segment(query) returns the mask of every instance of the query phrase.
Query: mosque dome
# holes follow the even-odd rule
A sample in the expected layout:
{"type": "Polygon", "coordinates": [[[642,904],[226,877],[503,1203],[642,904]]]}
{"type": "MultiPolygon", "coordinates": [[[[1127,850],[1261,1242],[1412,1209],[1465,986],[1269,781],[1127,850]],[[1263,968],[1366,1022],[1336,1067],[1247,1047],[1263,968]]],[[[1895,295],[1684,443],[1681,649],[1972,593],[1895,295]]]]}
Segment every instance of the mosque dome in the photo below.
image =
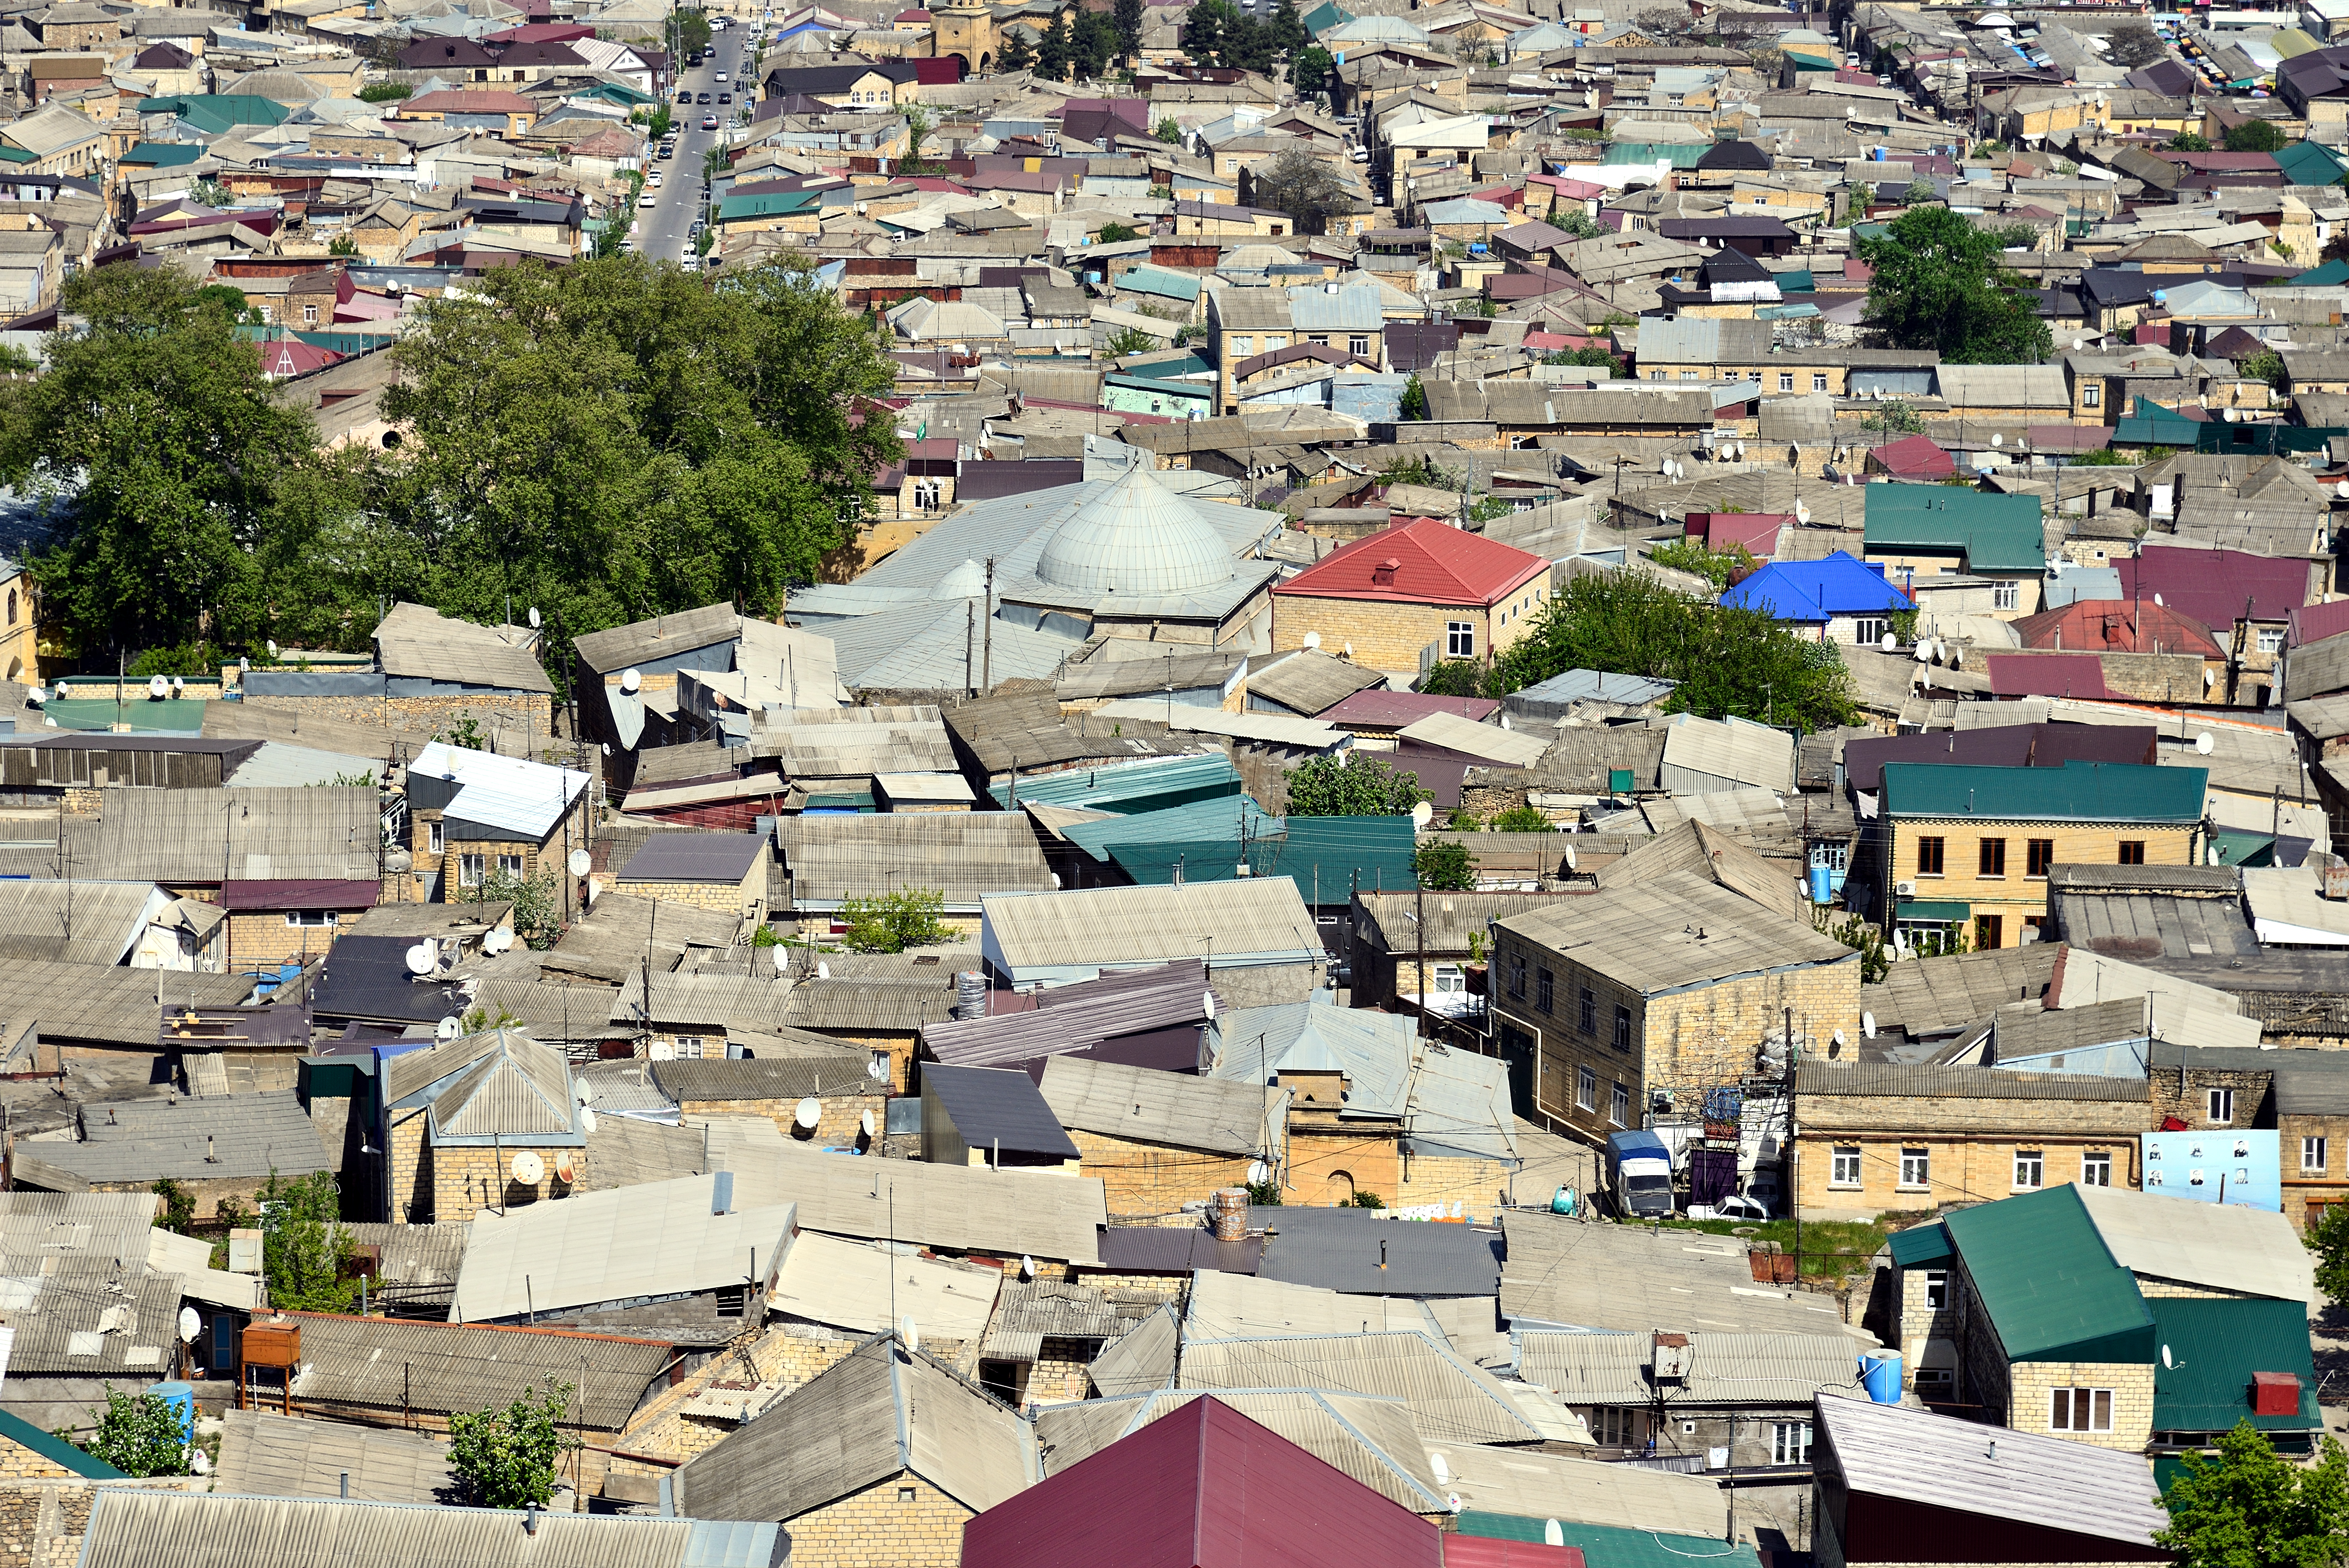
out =
{"type": "Polygon", "coordinates": [[[1069,518],[1047,540],[1035,568],[1038,579],[1062,588],[1131,596],[1178,595],[1217,586],[1231,581],[1236,569],[1230,548],[1192,505],[1157,482],[1147,469],[1132,469],[1069,518]]]}

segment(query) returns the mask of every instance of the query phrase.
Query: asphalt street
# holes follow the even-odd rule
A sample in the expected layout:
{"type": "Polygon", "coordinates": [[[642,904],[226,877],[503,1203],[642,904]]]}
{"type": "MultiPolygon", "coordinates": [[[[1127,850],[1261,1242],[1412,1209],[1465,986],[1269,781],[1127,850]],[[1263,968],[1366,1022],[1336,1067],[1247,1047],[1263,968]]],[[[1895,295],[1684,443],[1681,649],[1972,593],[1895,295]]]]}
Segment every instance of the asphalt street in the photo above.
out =
{"type": "Polygon", "coordinates": [[[688,234],[693,222],[703,215],[702,167],[707,150],[722,143],[723,131],[745,101],[741,74],[748,62],[753,28],[738,26],[713,34],[712,57],[683,73],[672,89],[670,105],[676,145],[672,158],[652,160],[649,167],[664,175],[658,190],[647,185],[644,193],[657,199],[655,207],[638,209],[632,235],[638,252],[654,259],[696,263],[688,234]],[[675,102],[677,90],[710,94],[710,104],[675,102]],[[702,130],[702,119],[714,113],[719,118],[719,130],[702,130]],[[715,100],[719,92],[731,93],[735,102],[721,107],[715,100]],[[721,85],[714,77],[722,69],[729,78],[721,85]]]}

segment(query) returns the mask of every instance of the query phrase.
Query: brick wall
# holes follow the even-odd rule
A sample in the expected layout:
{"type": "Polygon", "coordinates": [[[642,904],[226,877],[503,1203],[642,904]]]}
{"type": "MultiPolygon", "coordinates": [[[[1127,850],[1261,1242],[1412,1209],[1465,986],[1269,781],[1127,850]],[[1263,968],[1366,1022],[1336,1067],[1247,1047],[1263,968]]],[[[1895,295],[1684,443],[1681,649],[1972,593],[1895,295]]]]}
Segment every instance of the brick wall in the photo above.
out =
{"type": "Polygon", "coordinates": [[[290,926],[284,912],[233,913],[228,916],[230,965],[236,967],[305,961],[318,957],[330,947],[336,934],[336,927],[314,925],[290,926]]]}
{"type": "Polygon", "coordinates": [[[964,1525],[974,1512],[908,1470],[883,1480],[846,1498],[784,1522],[791,1536],[792,1568],[958,1568],[964,1525]]]}
{"type": "Polygon", "coordinates": [[[2078,825],[1901,817],[1891,821],[1890,881],[1915,882],[1917,899],[1966,901],[1976,913],[2003,915],[2001,945],[2018,945],[2025,919],[2044,915],[2047,879],[2028,875],[2030,841],[2051,841],[2054,864],[2112,865],[2119,863],[2119,845],[2124,840],[2141,843],[2147,865],[2191,865],[2197,829],[2190,825],[2112,823],[2078,825]],[[1981,872],[1982,842],[2002,839],[2004,875],[1986,877],[1981,872]],[[1938,839],[1941,845],[1941,874],[1920,873],[1919,840],[1938,839]]]}
{"type": "Polygon", "coordinates": [[[1406,1153],[1402,1157],[1395,1191],[1387,1195],[1391,1206],[1401,1207],[1433,1204],[1460,1205],[1464,1219],[1490,1222],[1506,1205],[1514,1173],[1506,1162],[1471,1158],[1431,1157],[1406,1153]]]}
{"type": "Polygon", "coordinates": [[[1359,1192],[1372,1192],[1391,1205],[1395,1202],[1399,1181],[1398,1137],[1392,1130],[1384,1133],[1301,1124],[1293,1114],[1288,1130],[1284,1202],[1303,1206],[1330,1206],[1342,1203],[1359,1192]]]}
{"type": "MultiPolygon", "coordinates": [[[[2238,1071],[2180,1068],[2151,1069],[2148,1073],[2149,1128],[2158,1128],[2165,1119],[2175,1118],[2190,1129],[2252,1129],[2258,1127],[2270,1097],[2272,1074],[2266,1068],[2251,1068],[2238,1071]],[[2209,1117],[2209,1094],[2212,1089],[2232,1090],[2231,1118],[2215,1120],[2209,1117]]],[[[2292,1162],[2296,1167],[2298,1151],[2296,1141],[2292,1150],[2292,1162]]]]}
{"type": "Polygon", "coordinates": [[[36,1479],[78,1479],[67,1468],[36,1450],[0,1436],[0,1479],[17,1480],[36,1479]]]}
{"type": "Polygon", "coordinates": [[[539,1183],[526,1184],[512,1180],[511,1166],[515,1154],[531,1146],[516,1142],[490,1147],[440,1145],[429,1150],[429,1215],[435,1222],[467,1223],[482,1209],[518,1206],[569,1194],[574,1185],[562,1182],[555,1174],[558,1164],[572,1163],[579,1190],[590,1185],[584,1149],[540,1147],[530,1150],[540,1156],[545,1171],[539,1183]]]}
{"type": "Polygon", "coordinates": [[[1326,650],[1339,650],[1350,644],[1354,662],[1373,669],[1416,670],[1421,650],[1433,642],[1442,646],[1450,621],[1472,623],[1477,659],[1485,660],[1497,648],[1505,650],[1532,629],[1532,595],[1547,587],[1537,582],[1513,594],[1510,603],[1526,602],[1525,614],[1513,614],[1506,625],[1500,624],[1498,612],[1473,606],[1403,603],[1284,594],[1275,596],[1272,632],[1275,651],[1302,648],[1308,633],[1318,633],[1326,650]]]}
{"type": "Polygon", "coordinates": [[[1083,1400],[1092,1394],[1088,1367],[1092,1357],[1098,1353],[1099,1342],[1055,1337],[1043,1339],[1040,1355],[1029,1369],[1025,1391],[1027,1399],[1038,1401],[1083,1400]]]}
{"type": "Polygon", "coordinates": [[[1123,1139],[1081,1130],[1071,1130],[1070,1136],[1081,1152],[1080,1174],[1102,1180],[1112,1217],[1175,1214],[1185,1202],[1207,1200],[1217,1188],[1246,1185],[1250,1159],[1123,1139]]]}
{"type": "Polygon", "coordinates": [[[1967,1136],[1867,1135],[1814,1130],[1806,1125],[1798,1135],[1797,1202],[1806,1219],[1868,1219],[1882,1213],[1925,1213],[1946,1205],[1991,1201],[2033,1189],[2015,1184],[2017,1153],[2036,1151],[2041,1157],[2042,1187],[2065,1186],[2079,1179],[2089,1155],[2108,1157],[2113,1185],[2139,1186],[2136,1135],[2017,1131],[1967,1136]],[[1837,1150],[1859,1150],[1862,1181],[1857,1185],[1834,1181],[1834,1157],[1837,1150]],[[1921,1148],[1928,1156],[1928,1180],[1922,1186],[1900,1184],[1903,1155],[1921,1148]]]}
{"type": "MultiPolygon", "coordinates": [[[[2282,1149],[2283,1177],[2283,1211],[2301,1233],[2329,1205],[2349,1200],[2349,1116],[2280,1115],[2276,1118],[2282,1149]],[[2321,1168],[2302,1169],[2302,1140],[2312,1137],[2324,1139],[2321,1168]]],[[[2242,1114],[2243,1095],[2239,1092],[2236,1106],[2238,1115],[2242,1114]]]]}
{"type": "Polygon", "coordinates": [[[1893,1337],[1902,1355],[1903,1389],[1913,1390],[1928,1340],[1953,1338],[1956,1333],[1956,1315],[1947,1304],[1954,1297],[1945,1290],[1944,1305],[1937,1309],[1929,1305],[1929,1274],[1946,1272],[1940,1269],[1919,1268],[1898,1271],[1895,1295],[1896,1311],[1893,1337]]]}
{"type": "Polygon", "coordinates": [[[554,701],[552,694],[488,693],[461,696],[310,696],[244,695],[242,700],[248,706],[321,717],[346,723],[416,729],[444,729],[471,716],[485,732],[492,727],[492,716],[503,717],[517,728],[528,722],[538,736],[551,738],[554,701]]]}
{"type": "Polygon", "coordinates": [[[763,912],[767,884],[767,860],[763,853],[740,884],[704,882],[673,882],[621,880],[615,883],[615,890],[633,897],[684,903],[740,914],[754,903],[763,912]]]}
{"type": "Polygon", "coordinates": [[[2028,1362],[2012,1366],[2008,1425],[2013,1429],[2116,1449],[2140,1452],[2150,1439],[2154,1397],[2154,1373],[2151,1364],[2028,1362]],[[2113,1390],[2110,1432],[2055,1431],[2050,1428],[2051,1389],[2074,1387],[2113,1390]]]}
{"type": "Polygon", "coordinates": [[[790,1139],[827,1147],[863,1147],[862,1118],[869,1110],[877,1130],[885,1124],[888,1096],[875,1084],[871,1093],[817,1096],[821,1110],[818,1124],[812,1136],[799,1129],[795,1120],[798,1099],[734,1099],[680,1102],[680,1113],[687,1117],[761,1116],[770,1119],[790,1139]]]}
{"type": "Polygon", "coordinates": [[[752,1340],[713,1357],[633,1415],[612,1460],[612,1469],[621,1473],[659,1475],[719,1442],[738,1428],[735,1421],[686,1413],[685,1407],[714,1385],[773,1387],[781,1397],[789,1395],[852,1351],[859,1336],[823,1326],[787,1320],[752,1340]]]}

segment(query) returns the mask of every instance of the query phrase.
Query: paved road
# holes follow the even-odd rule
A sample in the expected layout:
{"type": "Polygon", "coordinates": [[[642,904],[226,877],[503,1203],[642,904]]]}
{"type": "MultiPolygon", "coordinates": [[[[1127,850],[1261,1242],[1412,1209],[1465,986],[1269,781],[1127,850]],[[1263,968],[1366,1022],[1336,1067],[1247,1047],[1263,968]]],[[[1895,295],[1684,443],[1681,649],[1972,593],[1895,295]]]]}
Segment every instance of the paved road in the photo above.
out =
{"type": "Polygon", "coordinates": [[[676,150],[672,158],[653,160],[652,167],[665,175],[662,188],[646,191],[658,201],[654,208],[638,210],[633,237],[639,252],[656,260],[679,260],[695,264],[686,235],[695,219],[702,216],[702,166],[707,150],[720,144],[724,129],[744,102],[741,69],[748,60],[752,28],[738,26],[714,34],[712,58],[683,74],[676,88],[711,94],[710,105],[675,103],[673,88],[670,106],[676,135],[676,150]],[[709,132],[699,129],[704,117],[713,113],[720,117],[721,129],[709,132]],[[714,100],[720,90],[734,95],[735,103],[720,107],[714,100]],[[715,81],[715,72],[723,69],[730,79],[722,85],[715,81]]]}

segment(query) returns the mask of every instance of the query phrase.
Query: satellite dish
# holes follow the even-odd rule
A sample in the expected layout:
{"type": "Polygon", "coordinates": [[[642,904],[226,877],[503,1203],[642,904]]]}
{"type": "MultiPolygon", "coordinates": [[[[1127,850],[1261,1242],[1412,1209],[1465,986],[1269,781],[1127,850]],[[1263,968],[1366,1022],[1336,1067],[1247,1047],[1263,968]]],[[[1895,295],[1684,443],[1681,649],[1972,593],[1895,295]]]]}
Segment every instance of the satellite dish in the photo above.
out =
{"type": "Polygon", "coordinates": [[[2207,690],[2215,685],[2216,670],[2205,667],[2204,683],[2207,690]]]}
{"type": "Polygon", "coordinates": [[[565,1184],[572,1184],[575,1179],[575,1167],[570,1155],[566,1154],[559,1158],[555,1170],[556,1178],[565,1184]]]}
{"type": "Polygon", "coordinates": [[[1806,502],[1798,499],[1795,510],[1795,515],[1799,524],[1807,524],[1812,515],[1806,502]]]}
{"type": "Polygon", "coordinates": [[[642,682],[640,672],[632,667],[623,671],[620,679],[620,689],[626,694],[633,695],[640,689],[642,682]]]}
{"type": "Polygon", "coordinates": [[[566,863],[571,875],[576,877],[587,875],[592,867],[593,861],[591,852],[585,849],[572,851],[566,863]]]}
{"type": "Polygon", "coordinates": [[[1266,1161],[1260,1160],[1251,1161],[1247,1172],[1247,1180],[1251,1184],[1261,1184],[1270,1179],[1270,1168],[1266,1161]]]}
{"type": "Polygon", "coordinates": [[[1544,1543],[1552,1546],[1564,1546],[1562,1529],[1559,1521],[1552,1517],[1546,1522],[1544,1529],[1544,1543]]]}
{"type": "Polygon", "coordinates": [[[1513,728],[1510,717],[1505,714],[1499,718],[1499,727],[1506,731],[1513,728]]]}
{"type": "Polygon", "coordinates": [[[182,1306],[178,1316],[179,1337],[183,1341],[193,1341],[202,1326],[200,1316],[193,1308],[182,1306]]]}
{"type": "Polygon", "coordinates": [[[867,1109],[860,1113],[860,1130],[863,1136],[867,1139],[873,1138],[875,1131],[874,1119],[871,1110],[867,1109]]]}
{"type": "MultiPolygon", "coordinates": [[[[1302,640],[1302,646],[1308,650],[1319,650],[1322,639],[1318,632],[1307,632],[1302,640]]],[[[2344,484],[2344,494],[2349,494],[2349,484],[2344,484]]]]}
{"type": "Polygon", "coordinates": [[[886,1082],[889,1075],[889,1068],[885,1057],[877,1056],[868,1061],[867,1075],[875,1081],[886,1082]]]}
{"type": "Polygon", "coordinates": [[[1572,846],[1568,845],[1564,848],[1564,860],[1568,871],[1572,872],[1578,869],[1576,851],[1572,846]]]}
{"type": "Polygon", "coordinates": [[[2349,480],[2344,480],[2336,485],[2336,493],[2341,499],[2349,500],[2349,480]]]}
{"type": "Polygon", "coordinates": [[[1036,1264],[1031,1255],[1023,1254],[1019,1261],[1020,1278],[1032,1280],[1036,1274],[1036,1264]]]}
{"type": "Polygon", "coordinates": [[[1836,1047],[1840,1047],[1847,1043],[1845,1032],[1838,1027],[1833,1033],[1831,1038],[1832,1042],[1836,1047]]]}
{"type": "Polygon", "coordinates": [[[1216,999],[1212,989],[1203,990],[1203,1010],[1206,1016],[1211,1021],[1215,1018],[1216,1008],[1216,999]]]}
{"type": "Polygon", "coordinates": [[[176,676],[171,679],[171,688],[175,695],[184,693],[185,686],[184,677],[176,676]]]}
{"type": "Polygon", "coordinates": [[[819,961],[817,967],[817,977],[821,980],[829,980],[831,977],[828,962],[819,961]]]}
{"type": "Polygon", "coordinates": [[[823,1107],[820,1100],[813,1097],[801,1099],[795,1109],[794,1122],[800,1128],[812,1131],[820,1122],[823,1107]]]}
{"type": "Polygon", "coordinates": [[[581,1105],[588,1104],[595,1098],[596,1092],[595,1087],[590,1080],[579,1079],[574,1081],[574,1097],[581,1105]]]}
{"type": "Polygon", "coordinates": [[[278,646],[273,640],[265,640],[265,646],[268,654],[274,660],[278,655],[279,651],[278,646]]]}
{"type": "Polygon", "coordinates": [[[787,949],[783,946],[779,944],[770,949],[773,966],[779,975],[784,973],[788,967],[787,949]]]}
{"type": "Polygon", "coordinates": [[[57,695],[60,699],[70,696],[71,686],[68,681],[60,678],[57,684],[56,689],[57,695]]]}
{"type": "Polygon", "coordinates": [[[1914,646],[1913,656],[1916,661],[1921,664],[1930,663],[1932,656],[1932,643],[1930,637],[1920,638],[1914,646]]]}
{"type": "Polygon", "coordinates": [[[2214,736],[2207,731],[2197,734],[2194,742],[2194,748],[2199,755],[2209,756],[2214,748],[2214,736]]]}
{"type": "Polygon", "coordinates": [[[1430,1452],[1429,1457],[1432,1474],[1439,1485],[1449,1485],[1450,1474],[1445,1459],[1441,1453],[1430,1452]]]}
{"type": "Polygon", "coordinates": [[[429,974],[437,963],[437,951],[430,943],[419,943],[406,950],[404,956],[406,966],[412,975],[420,976],[429,974]]]}
{"type": "Polygon", "coordinates": [[[45,689],[37,685],[27,688],[26,698],[29,705],[36,707],[42,706],[47,699],[48,695],[45,689]]]}
{"type": "Polygon", "coordinates": [[[510,1170],[513,1180],[524,1185],[536,1185],[545,1175],[544,1162],[537,1153],[527,1150],[516,1151],[510,1163],[510,1170]]]}
{"type": "Polygon", "coordinates": [[[2163,596],[2160,593],[2157,592],[2154,596],[2154,601],[2158,607],[2164,607],[2164,601],[2163,596]]]}
{"type": "Polygon", "coordinates": [[[484,940],[484,947],[492,954],[501,954],[512,948],[515,940],[514,934],[511,929],[502,927],[489,933],[484,940]]]}
{"type": "Polygon", "coordinates": [[[1933,642],[1933,655],[1936,660],[1946,660],[1948,654],[1946,641],[1937,636],[1933,642]]]}
{"type": "Polygon", "coordinates": [[[170,684],[164,676],[158,675],[151,677],[149,683],[149,694],[150,697],[159,700],[166,697],[170,691],[170,684]]]}
{"type": "Polygon", "coordinates": [[[1876,1037],[1876,1023],[1871,1012],[1863,1012],[1861,1018],[1861,1025],[1864,1037],[1869,1039],[1876,1037]]]}
{"type": "Polygon", "coordinates": [[[2161,1359],[2165,1369],[2174,1369],[2174,1365],[2171,1349],[2168,1344],[2164,1344],[2160,1349],[2161,1359]]]}
{"type": "Polygon", "coordinates": [[[541,628],[542,623],[541,612],[533,605],[528,612],[528,623],[533,629],[541,628]]]}
{"type": "Polygon", "coordinates": [[[461,1032],[461,1020],[454,1016],[444,1016],[436,1026],[436,1038],[444,1041],[456,1039],[461,1032]]]}
{"type": "Polygon", "coordinates": [[[1879,639],[1879,648],[1881,652],[1889,655],[1897,652],[1897,637],[1888,631],[1879,639]]]}
{"type": "Polygon", "coordinates": [[[1433,811],[1432,803],[1423,799],[1413,808],[1412,818],[1415,830],[1424,830],[1432,820],[1433,811]]]}
{"type": "Polygon", "coordinates": [[[597,1130],[597,1113],[591,1109],[583,1107],[578,1113],[578,1119],[581,1131],[585,1134],[592,1136],[597,1130]]]}

